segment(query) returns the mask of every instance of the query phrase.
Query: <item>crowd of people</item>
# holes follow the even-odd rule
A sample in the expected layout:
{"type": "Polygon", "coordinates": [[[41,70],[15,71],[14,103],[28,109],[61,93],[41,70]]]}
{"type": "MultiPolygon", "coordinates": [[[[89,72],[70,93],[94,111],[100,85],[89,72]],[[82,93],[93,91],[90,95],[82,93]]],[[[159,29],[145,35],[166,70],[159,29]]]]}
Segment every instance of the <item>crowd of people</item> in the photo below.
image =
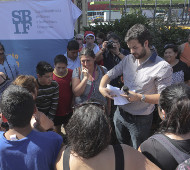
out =
{"type": "Polygon", "coordinates": [[[68,42],[66,54],[57,55],[54,59],[54,67],[46,61],[40,61],[36,67],[36,78],[31,75],[20,75],[18,65],[12,56],[6,55],[4,46],[0,42],[0,115],[1,119],[0,134],[0,169],[32,169],[57,169],[86,170],[90,169],[99,170],[150,169],[161,169],[165,170],[185,168],[188,164],[190,156],[190,72],[189,64],[190,58],[190,35],[187,42],[178,47],[174,44],[165,44],[164,49],[164,56],[159,57],[155,48],[152,43],[152,38],[148,29],[143,24],[134,24],[126,34],[125,39],[128,49],[121,48],[120,44],[121,38],[116,34],[110,31],[107,36],[100,32],[96,35],[91,31],[87,31],[83,34],[77,34],[74,39],[68,42]],[[158,107],[158,113],[162,121],[155,135],[153,135],[151,130],[155,107],[158,107]],[[128,101],[127,104],[114,105],[114,101],[119,96],[128,101]],[[111,90],[107,88],[108,84],[121,89],[120,93],[116,94],[111,90]],[[129,89],[124,92],[124,87],[129,89]]]}

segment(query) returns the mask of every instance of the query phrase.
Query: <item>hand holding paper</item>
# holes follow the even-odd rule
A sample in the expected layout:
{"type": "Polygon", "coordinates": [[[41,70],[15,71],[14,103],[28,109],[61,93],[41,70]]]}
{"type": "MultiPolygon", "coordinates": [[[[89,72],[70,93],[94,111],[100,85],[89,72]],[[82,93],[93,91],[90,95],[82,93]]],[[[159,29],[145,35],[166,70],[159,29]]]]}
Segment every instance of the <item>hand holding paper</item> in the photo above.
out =
{"type": "Polygon", "coordinates": [[[111,96],[112,95],[117,97],[113,97],[114,101],[114,105],[124,105],[130,102],[124,97],[120,96],[120,95],[124,93],[119,89],[120,88],[114,87],[108,84],[107,87],[111,92],[111,96]]]}

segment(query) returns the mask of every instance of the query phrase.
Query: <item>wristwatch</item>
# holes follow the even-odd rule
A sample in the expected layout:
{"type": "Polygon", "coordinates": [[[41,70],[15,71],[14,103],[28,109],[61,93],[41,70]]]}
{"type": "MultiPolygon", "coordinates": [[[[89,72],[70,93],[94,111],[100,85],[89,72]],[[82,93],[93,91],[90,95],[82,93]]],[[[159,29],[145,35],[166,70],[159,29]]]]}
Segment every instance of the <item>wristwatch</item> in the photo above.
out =
{"type": "Polygon", "coordinates": [[[145,102],[146,97],[144,96],[146,95],[142,94],[141,101],[144,102],[145,102]]]}

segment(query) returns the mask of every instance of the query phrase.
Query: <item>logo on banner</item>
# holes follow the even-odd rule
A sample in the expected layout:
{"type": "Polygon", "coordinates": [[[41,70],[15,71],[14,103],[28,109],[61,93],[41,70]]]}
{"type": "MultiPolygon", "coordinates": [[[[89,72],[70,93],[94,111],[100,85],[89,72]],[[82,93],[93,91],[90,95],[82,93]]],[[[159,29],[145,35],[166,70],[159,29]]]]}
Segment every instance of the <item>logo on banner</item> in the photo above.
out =
{"type": "Polygon", "coordinates": [[[31,11],[29,10],[16,10],[12,11],[12,17],[13,17],[12,19],[13,23],[15,26],[15,30],[14,34],[28,34],[28,32],[31,26],[32,26],[32,22],[31,11]]]}

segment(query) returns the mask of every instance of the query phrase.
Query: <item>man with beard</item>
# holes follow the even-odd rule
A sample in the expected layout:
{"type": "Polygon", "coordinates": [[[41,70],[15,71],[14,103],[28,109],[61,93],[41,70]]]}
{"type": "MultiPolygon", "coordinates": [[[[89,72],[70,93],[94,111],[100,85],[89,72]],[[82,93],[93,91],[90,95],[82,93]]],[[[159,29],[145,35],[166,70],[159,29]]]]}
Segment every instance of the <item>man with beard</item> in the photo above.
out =
{"type": "Polygon", "coordinates": [[[111,91],[106,88],[107,84],[112,80],[118,76],[123,74],[124,85],[129,88],[129,93],[121,94],[128,99],[129,103],[118,107],[114,115],[114,122],[117,139],[121,143],[127,144],[132,146],[137,149],[141,143],[149,137],[149,133],[151,128],[153,116],[154,104],[158,104],[158,100],[161,92],[165,87],[171,85],[172,75],[172,69],[170,65],[165,61],[159,57],[155,51],[151,49],[151,36],[149,31],[145,26],[140,24],[137,24],[129,29],[125,37],[125,41],[130,49],[131,54],[123,58],[119,64],[109,71],[107,73],[101,80],[99,89],[103,96],[113,99],[113,96],[111,95],[111,91]]]}

